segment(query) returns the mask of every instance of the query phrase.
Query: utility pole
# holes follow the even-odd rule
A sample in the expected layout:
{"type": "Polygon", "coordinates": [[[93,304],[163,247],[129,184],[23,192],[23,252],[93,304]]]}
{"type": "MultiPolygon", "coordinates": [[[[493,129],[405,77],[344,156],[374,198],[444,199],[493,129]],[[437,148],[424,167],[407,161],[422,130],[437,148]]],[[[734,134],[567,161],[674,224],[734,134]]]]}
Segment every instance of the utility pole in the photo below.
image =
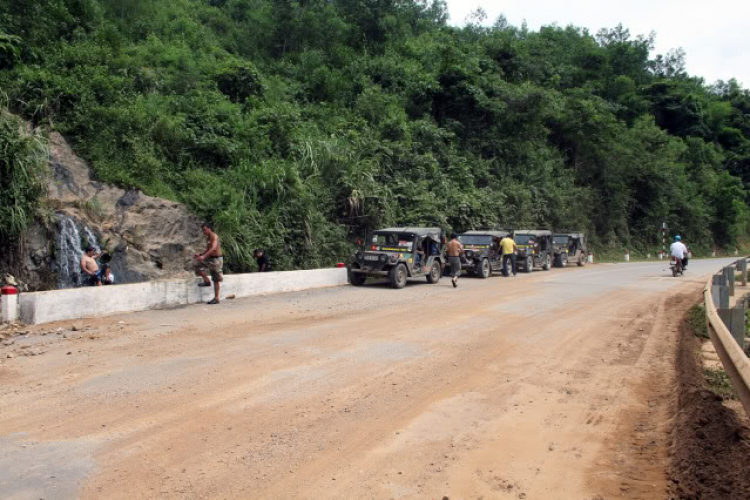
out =
{"type": "Polygon", "coordinates": [[[662,239],[662,249],[660,253],[660,257],[658,258],[662,259],[666,258],[667,253],[666,249],[667,235],[667,225],[665,221],[664,223],[662,223],[661,233],[662,239]]]}

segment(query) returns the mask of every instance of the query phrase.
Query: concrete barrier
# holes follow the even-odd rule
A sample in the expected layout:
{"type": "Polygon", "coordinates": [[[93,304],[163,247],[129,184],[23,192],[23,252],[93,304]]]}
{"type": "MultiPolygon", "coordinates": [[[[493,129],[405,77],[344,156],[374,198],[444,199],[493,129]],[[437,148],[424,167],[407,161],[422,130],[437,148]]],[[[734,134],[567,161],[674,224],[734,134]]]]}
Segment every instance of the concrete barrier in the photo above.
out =
{"type": "MultiPolygon", "coordinates": [[[[106,316],[121,313],[141,311],[205,302],[213,298],[213,287],[198,287],[199,279],[183,280],[164,280],[130,284],[28,293],[19,294],[20,318],[25,324],[36,324],[64,320],[106,316]]],[[[271,293],[288,292],[343,285],[347,283],[347,270],[338,268],[298,271],[226,275],[222,284],[221,297],[234,295],[239,298],[271,293]]]]}

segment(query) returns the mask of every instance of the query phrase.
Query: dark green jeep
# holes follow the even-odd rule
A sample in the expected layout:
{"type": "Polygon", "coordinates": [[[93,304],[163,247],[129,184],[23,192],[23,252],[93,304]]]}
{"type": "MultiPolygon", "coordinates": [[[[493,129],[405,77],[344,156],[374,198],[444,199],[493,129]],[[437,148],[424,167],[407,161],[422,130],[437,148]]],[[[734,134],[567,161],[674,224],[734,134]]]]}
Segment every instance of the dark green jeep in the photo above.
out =
{"type": "Polygon", "coordinates": [[[513,238],[518,248],[517,259],[517,267],[528,273],[532,272],[534,267],[540,267],[547,272],[552,267],[553,251],[553,236],[551,231],[547,230],[517,230],[513,232],[513,238]]]}
{"type": "Polygon", "coordinates": [[[353,286],[362,286],[368,277],[383,277],[388,279],[393,288],[403,288],[408,278],[426,277],[428,283],[437,283],[442,275],[442,269],[445,264],[444,231],[438,228],[400,227],[402,228],[388,228],[376,231],[370,235],[367,240],[352,257],[348,267],[349,281],[353,286]]]}
{"type": "Polygon", "coordinates": [[[588,252],[586,247],[585,236],[583,233],[564,233],[562,234],[555,234],[553,238],[553,243],[555,259],[555,266],[560,267],[566,267],[569,263],[574,263],[581,267],[585,265],[588,257],[588,252]]]}
{"type": "Polygon", "coordinates": [[[459,240],[462,244],[464,248],[464,254],[462,257],[462,269],[466,270],[473,275],[482,278],[488,278],[494,271],[498,272],[502,270],[502,253],[499,247],[499,242],[506,236],[510,234],[509,231],[499,230],[477,230],[465,232],[459,235],[459,240]]]}

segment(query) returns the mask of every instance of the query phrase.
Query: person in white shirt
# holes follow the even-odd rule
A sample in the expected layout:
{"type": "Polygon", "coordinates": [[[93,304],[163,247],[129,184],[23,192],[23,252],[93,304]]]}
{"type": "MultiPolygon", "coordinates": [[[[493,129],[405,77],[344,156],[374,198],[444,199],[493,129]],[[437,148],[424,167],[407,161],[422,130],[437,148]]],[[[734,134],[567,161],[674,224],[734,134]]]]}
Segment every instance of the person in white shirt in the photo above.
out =
{"type": "Polygon", "coordinates": [[[686,246],[681,242],[681,236],[677,235],[675,238],[675,242],[671,244],[670,248],[670,252],[671,256],[676,258],[680,260],[682,269],[684,269],[687,267],[688,259],[688,250],[686,246]]]}

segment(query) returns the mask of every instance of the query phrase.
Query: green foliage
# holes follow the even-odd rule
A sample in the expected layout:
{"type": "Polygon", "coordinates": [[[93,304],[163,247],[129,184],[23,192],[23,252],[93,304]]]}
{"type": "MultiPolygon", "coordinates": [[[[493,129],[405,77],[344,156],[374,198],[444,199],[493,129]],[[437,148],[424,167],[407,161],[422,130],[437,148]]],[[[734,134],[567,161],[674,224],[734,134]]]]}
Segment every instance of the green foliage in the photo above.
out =
{"type": "Polygon", "coordinates": [[[7,34],[0,32],[0,69],[11,68],[20,58],[21,52],[20,47],[22,41],[20,37],[7,34]]]}
{"type": "Polygon", "coordinates": [[[725,400],[736,400],[738,399],[732,387],[731,380],[726,372],[720,368],[716,369],[712,368],[704,368],[704,376],[708,385],[708,388],[715,394],[725,400]]]}
{"type": "Polygon", "coordinates": [[[0,179],[0,198],[3,202],[0,206],[0,240],[12,244],[18,241],[36,217],[43,196],[46,192],[48,171],[46,139],[36,130],[28,130],[21,120],[5,113],[0,105],[0,179]]]}
{"type": "Polygon", "coordinates": [[[225,242],[230,270],[245,271],[253,268],[252,249],[262,247],[269,251],[277,269],[325,266],[345,258],[355,238],[380,226],[402,223],[440,225],[457,231],[487,226],[537,226],[586,231],[596,249],[648,252],[657,246],[661,222],[683,235],[696,251],[708,251],[716,244],[730,247],[748,236],[750,169],[750,94],[733,80],[708,87],[685,73],[683,51],[653,56],[653,37],[634,37],[621,25],[592,34],[580,28],[548,26],[536,32],[511,26],[502,18],[491,28],[473,22],[464,28],[447,27],[445,2],[427,0],[209,0],[42,0],[31,2],[0,0],[0,87],[9,94],[11,109],[33,122],[60,130],[91,164],[100,180],[187,203],[201,217],[214,221],[225,242]]]}
{"type": "Polygon", "coordinates": [[[690,309],[687,314],[687,323],[689,327],[693,332],[694,335],[705,339],[709,339],[707,320],[705,312],[705,308],[701,305],[697,304],[690,309]]]}

